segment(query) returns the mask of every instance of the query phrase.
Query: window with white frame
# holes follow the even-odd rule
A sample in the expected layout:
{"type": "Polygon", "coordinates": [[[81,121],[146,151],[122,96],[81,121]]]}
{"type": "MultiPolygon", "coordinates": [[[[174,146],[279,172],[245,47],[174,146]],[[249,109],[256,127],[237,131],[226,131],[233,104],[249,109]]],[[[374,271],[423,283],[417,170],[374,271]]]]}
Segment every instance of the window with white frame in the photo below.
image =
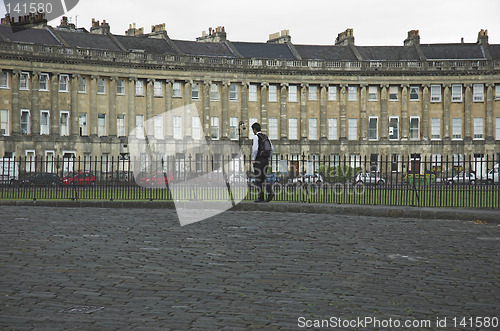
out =
{"type": "Polygon", "coordinates": [[[309,133],[309,140],[317,140],[318,138],[317,129],[317,120],[316,118],[312,118],[310,119],[309,120],[309,125],[308,129],[309,133]]]}
{"type": "Polygon", "coordinates": [[[5,136],[9,136],[10,134],[9,112],[9,111],[10,110],[0,110],[0,135],[5,136]]]}
{"type": "Polygon", "coordinates": [[[377,101],[378,99],[378,87],[376,86],[369,86],[368,89],[368,101],[377,101]]]}
{"type": "Polygon", "coordinates": [[[99,113],[98,116],[98,136],[105,136],[107,135],[106,128],[106,114],[102,113],[99,113]]]}
{"type": "Polygon", "coordinates": [[[349,163],[350,167],[354,168],[358,168],[361,167],[361,155],[359,154],[350,154],[349,157],[349,163]]]}
{"type": "Polygon", "coordinates": [[[182,87],[181,82],[174,82],[172,86],[172,97],[179,98],[183,97],[182,96],[182,87]]]}
{"type": "Polygon", "coordinates": [[[318,90],[317,86],[309,86],[308,93],[308,99],[312,101],[316,101],[318,99],[317,94],[318,94],[318,90]]]}
{"type": "Polygon", "coordinates": [[[154,84],[154,97],[163,97],[164,93],[163,92],[163,85],[162,81],[155,81],[154,84]]]}
{"type": "Polygon", "coordinates": [[[336,140],[338,139],[337,128],[337,118],[329,118],[328,121],[328,139],[331,140],[336,140]]]}
{"type": "Polygon", "coordinates": [[[276,102],[278,101],[277,92],[277,87],[278,86],[270,84],[272,85],[269,85],[269,102],[276,102]]]}
{"type": "Polygon", "coordinates": [[[27,173],[31,173],[36,172],[36,152],[33,150],[26,150],[25,153],[26,159],[25,166],[25,170],[27,173]]]}
{"type": "Polygon", "coordinates": [[[479,118],[474,118],[473,121],[473,128],[474,130],[473,135],[473,139],[477,139],[480,140],[484,138],[483,118],[481,117],[479,118]]]}
{"type": "Polygon", "coordinates": [[[30,74],[26,72],[22,72],[20,75],[20,84],[19,89],[22,90],[29,90],[29,84],[30,74]]]}
{"type": "Polygon", "coordinates": [[[49,91],[49,75],[46,73],[41,73],[39,77],[39,91],[49,91]]]}
{"type": "Polygon", "coordinates": [[[496,123],[495,130],[496,134],[495,136],[496,140],[500,140],[500,117],[496,117],[495,122],[496,123]]]}
{"type": "Polygon", "coordinates": [[[358,90],[357,86],[348,86],[348,101],[357,101],[358,99],[358,90]]]}
{"type": "Polygon", "coordinates": [[[288,88],[288,101],[291,102],[296,102],[298,101],[297,92],[297,86],[295,85],[290,85],[288,88]]]}
{"type": "Polygon", "coordinates": [[[431,165],[434,167],[441,167],[442,165],[442,155],[440,154],[432,154],[431,157],[431,165]]]}
{"type": "Polygon", "coordinates": [[[357,140],[357,119],[353,118],[349,118],[351,119],[348,119],[348,140],[357,140]]]}
{"type": "Polygon", "coordinates": [[[229,87],[229,100],[232,101],[238,101],[238,85],[233,83],[231,83],[229,87]]]}
{"type": "Polygon", "coordinates": [[[462,139],[462,119],[460,118],[453,118],[452,121],[452,139],[462,139]]]}
{"type": "Polygon", "coordinates": [[[199,116],[195,116],[193,117],[192,118],[192,138],[196,140],[200,140],[202,135],[201,132],[202,132],[201,127],[201,121],[199,116]]]}
{"type": "Polygon", "coordinates": [[[59,92],[69,92],[69,75],[65,74],[61,74],[60,76],[59,74],[59,92]]]}
{"type": "Polygon", "coordinates": [[[464,166],[464,154],[453,154],[452,159],[452,163],[454,167],[464,166]]]}
{"type": "Polygon", "coordinates": [[[98,80],[97,89],[97,93],[100,94],[105,94],[106,92],[106,82],[104,78],[99,78],[98,80]]]}
{"type": "Polygon", "coordinates": [[[79,132],[80,136],[86,136],[88,135],[87,118],[87,113],[79,113],[79,132]]]}
{"type": "Polygon", "coordinates": [[[52,173],[56,172],[55,159],[55,151],[45,151],[44,166],[44,168],[45,172],[49,172],[52,173]]]}
{"type": "Polygon", "coordinates": [[[453,84],[452,86],[452,90],[451,101],[454,102],[462,102],[463,96],[462,89],[462,85],[460,84],[453,84]]]}
{"type": "Polygon", "coordinates": [[[125,114],[117,114],[117,136],[120,137],[124,137],[126,136],[125,125],[125,114]]]}
{"type": "Polygon", "coordinates": [[[397,101],[399,100],[399,96],[398,91],[399,93],[398,86],[390,86],[389,89],[389,100],[392,101],[397,101]]]}
{"type": "Polygon", "coordinates": [[[378,117],[370,116],[368,120],[368,139],[371,140],[377,140],[378,138],[378,117]]]}
{"type": "Polygon", "coordinates": [[[249,101],[253,102],[257,101],[257,85],[255,84],[250,84],[249,87],[249,101]]]}
{"type": "Polygon", "coordinates": [[[440,118],[431,118],[431,139],[441,139],[441,133],[440,118]]]}
{"type": "Polygon", "coordinates": [[[118,79],[117,82],[117,95],[125,95],[125,80],[121,79],[118,79]]]}
{"type": "Polygon", "coordinates": [[[276,118],[269,118],[269,139],[275,140],[278,139],[278,119],[276,118]]]}
{"type": "Polygon", "coordinates": [[[410,101],[418,101],[419,99],[419,87],[417,86],[410,86],[410,101]]]}
{"type": "Polygon", "coordinates": [[[79,88],[78,92],[81,93],[86,93],[87,91],[87,81],[85,77],[80,77],[79,80],[79,88]]]}
{"type": "Polygon", "coordinates": [[[291,118],[289,119],[288,132],[288,136],[289,140],[297,140],[298,138],[298,120],[295,118],[291,118]]]}
{"type": "Polygon", "coordinates": [[[192,100],[199,100],[200,98],[200,84],[198,83],[193,83],[192,85],[192,89],[191,94],[192,100]]]}
{"type": "Polygon", "coordinates": [[[500,100],[500,84],[496,84],[498,85],[495,85],[495,100],[500,100]]]}
{"type": "Polygon", "coordinates": [[[238,118],[234,117],[230,117],[230,139],[233,140],[237,140],[238,138],[238,122],[239,124],[238,118]]]}
{"type": "Polygon", "coordinates": [[[144,82],[141,80],[137,80],[136,83],[136,93],[135,91],[136,96],[144,96],[144,82]]]}
{"type": "Polygon", "coordinates": [[[0,88],[7,89],[9,88],[9,73],[5,71],[1,71],[0,74],[0,88]]]}
{"type": "Polygon", "coordinates": [[[484,84],[473,84],[473,102],[484,102],[484,84]]]}
{"type": "Polygon", "coordinates": [[[249,118],[249,128],[248,130],[249,134],[249,138],[252,139],[253,139],[254,135],[252,128],[251,130],[251,125],[252,125],[258,121],[258,119],[254,117],[250,117],[252,118],[249,118]]]}
{"type": "Polygon", "coordinates": [[[328,89],[328,101],[336,101],[337,99],[337,87],[335,86],[329,86],[328,89]]]}
{"type": "Polygon", "coordinates": [[[430,101],[433,102],[441,102],[441,85],[431,85],[430,88],[431,92],[430,101]]]}
{"type": "Polygon", "coordinates": [[[399,138],[399,117],[395,116],[391,116],[393,117],[389,117],[389,140],[398,140],[399,138]]]}
{"type": "Polygon", "coordinates": [[[330,167],[336,167],[340,165],[340,155],[338,154],[330,154],[330,167]]]}
{"type": "Polygon", "coordinates": [[[219,140],[219,117],[217,116],[212,116],[211,119],[211,139],[217,140],[218,138],[219,140]]]}
{"type": "Polygon", "coordinates": [[[410,119],[409,131],[410,139],[413,140],[420,140],[420,118],[417,116],[411,116],[410,119]]]}
{"type": "Polygon", "coordinates": [[[164,138],[163,129],[163,116],[161,115],[157,115],[155,116],[154,117],[154,138],[157,139],[162,139],[164,138]]]}
{"type": "Polygon", "coordinates": [[[31,134],[31,130],[30,123],[31,119],[30,118],[30,111],[26,109],[22,109],[21,112],[21,134],[23,134],[27,135],[31,134]]]}
{"type": "Polygon", "coordinates": [[[211,86],[210,93],[210,97],[211,101],[218,101],[220,99],[219,94],[219,88],[217,84],[212,84],[211,86]]]}
{"type": "Polygon", "coordinates": [[[145,137],[144,120],[144,115],[136,115],[136,125],[135,132],[136,138],[143,138],[145,137]]]}
{"type": "Polygon", "coordinates": [[[50,133],[50,114],[49,110],[41,110],[40,113],[40,135],[49,135],[50,133]]]}
{"type": "Polygon", "coordinates": [[[61,111],[60,114],[60,136],[69,136],[69,112],[67,111],[61,111]]]}

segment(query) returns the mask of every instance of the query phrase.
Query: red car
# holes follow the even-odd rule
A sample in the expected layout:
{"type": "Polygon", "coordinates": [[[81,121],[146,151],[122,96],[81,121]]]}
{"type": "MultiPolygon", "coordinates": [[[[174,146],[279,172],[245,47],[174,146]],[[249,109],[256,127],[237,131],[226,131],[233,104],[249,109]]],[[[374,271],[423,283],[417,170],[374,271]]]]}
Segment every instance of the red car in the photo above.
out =
{"type": "Polygon", "coordinates": [[[61,182],[66,185],[94,185],[96,181],[95,177],[92,173],[88,172],[76,172],[78,173],[73,173],[61,179],[61,182]]]}
{"type": "Polygon", "coordinates": [[[169,173],[158,173],[156,174],[145,174],[137,179],[137,183],[142,186],[149,187],[163,187],[167,185],[173,181],[173,175],[169,173]]]}

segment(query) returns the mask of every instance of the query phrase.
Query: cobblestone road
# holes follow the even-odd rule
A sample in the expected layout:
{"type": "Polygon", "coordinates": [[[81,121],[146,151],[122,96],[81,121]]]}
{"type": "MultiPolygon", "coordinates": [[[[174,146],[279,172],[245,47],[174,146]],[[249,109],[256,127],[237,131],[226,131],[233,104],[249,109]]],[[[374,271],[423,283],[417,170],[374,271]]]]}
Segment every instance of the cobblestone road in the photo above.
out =
{"type": "MultiPolygon", "coordinates": [[[[447,318],[447,329],[454,328],[452,317],[500,317],[500,227],[495,224],[477,224],[473,222],[399,219],[391,218],[256,212],[228,212],[208,220],[180,228],[174,210],[20,207],[0,207],[0,330],[131,330],[199,330],[296,329],[334,316],[346,321],[373,316],[381,321],[431,321],[427,328],[438,329],[436,318],[447,318]]],[[[474,329],[477,325],[465,324],[465,328],[474,329]]],[[[369,328],[374,325],[357,325],[369,328]]]]}

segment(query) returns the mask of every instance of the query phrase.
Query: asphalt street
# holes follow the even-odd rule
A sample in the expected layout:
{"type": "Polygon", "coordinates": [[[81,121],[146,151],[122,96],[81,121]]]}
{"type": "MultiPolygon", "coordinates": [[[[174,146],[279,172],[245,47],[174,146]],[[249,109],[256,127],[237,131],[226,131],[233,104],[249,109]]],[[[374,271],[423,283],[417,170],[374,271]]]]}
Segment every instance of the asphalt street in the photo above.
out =
{"type": "Polygon", "coordinates": [[[440,220],[275,212],[229,211],[204,221],[181,227],[173,209],[127,209],[0,206],[0,330],[218,330],[290,330],[321,326],[342,329],[399,329],[481,329],[488,325],[493,327],[500,317],[500,225],[478,221],[440,220]],[[366,324],[370,319],[380,324],[366,324]]]}

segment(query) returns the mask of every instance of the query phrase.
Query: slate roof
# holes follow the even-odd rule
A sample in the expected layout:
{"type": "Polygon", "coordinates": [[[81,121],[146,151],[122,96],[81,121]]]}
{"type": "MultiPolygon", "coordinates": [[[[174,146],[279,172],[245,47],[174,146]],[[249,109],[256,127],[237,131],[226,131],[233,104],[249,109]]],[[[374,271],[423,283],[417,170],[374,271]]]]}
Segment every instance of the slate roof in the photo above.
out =
{"type": "Polygon", "coordinates": [[[302,58],[302,59],[321,60],[347,60],[356,61],[357,58],[350,46],[332,46],[302,45],[294,45],[295,48],[302,58]]]}
{"type": "Polygon", "coordinates": [[[208,56],[234,57],[236,56],[231,52],[228,46],[224,43],[213,43],[190,41],[172,40],[177,47],[184,53],[189,55],[208,56]]]}
{"type": "Polygon", "coordinates": [[[415,47],[395,46],[356,46],[356,48],[360,54],[363,60],[376,60],[399,61],[406,61],[419,60],[419,56],[415,47]]]}
{"type": "Polygon", "coordinates": [[[456,44],[421,44],[420,47],[425,57],[429,60],[447,60],[470,59],[486,59],[486,58],[480,45],[476,44],[465,44],[460,43],[456,44]]]}
{"type": "Polygon", "coordinates": [[[295,60],[296,58],[293,54],[288,45],[284,44],[253,43],[247,42],[231,42],[236,49],[242,56],[246,58],[267,59],[280,59],[295,60]]]}
{"type": "Polygon", "coordinates": [[[115,37],[122,46],[127,50],[143,50],[148,53],[159,54],[176,54],[174,48],[164,39],[158,39],[141,37],[137,37],[123,36],[115,35],[115,37]]]}
{"type": "Polygon", "coordinates": [[[120,49],[109,37],[105,35],[101,35],[93,34],[82,32],[72,32],[61,30],[57,30],[58,34],[72,47],[79,48],[100,49],[103,50],[120,51],[120,49]]]}
{"type": "Polygon", "coordinates": [[[14,33],[10,26],[4,26],[0,25],[0,33],[1,33],[12,42],[31,43],[36,44],[40,44],[54,46],[59,46],[61,45],[53,35],[46,29],[27,29],[18,31],[14,33]]]}
{"type": "Polygon", "coordinates": [[[488,45],[488,47],[491,57],[494,59],[500,60],[500,45],[488,45]]]}

